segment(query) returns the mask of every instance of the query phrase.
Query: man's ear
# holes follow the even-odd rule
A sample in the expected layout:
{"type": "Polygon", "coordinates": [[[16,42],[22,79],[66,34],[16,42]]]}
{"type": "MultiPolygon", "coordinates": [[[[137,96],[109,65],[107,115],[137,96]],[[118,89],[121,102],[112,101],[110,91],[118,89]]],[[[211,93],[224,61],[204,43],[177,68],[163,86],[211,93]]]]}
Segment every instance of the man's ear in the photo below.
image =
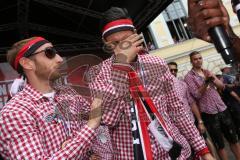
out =
{"type": "Polygon", "coordinates": [[[23,69],[30,70],[34,69],[34,64],[35,66],[34,62],[30,59],[25,57],[22,57],[19,61],[19,63],[22,67],[23,69]]]}

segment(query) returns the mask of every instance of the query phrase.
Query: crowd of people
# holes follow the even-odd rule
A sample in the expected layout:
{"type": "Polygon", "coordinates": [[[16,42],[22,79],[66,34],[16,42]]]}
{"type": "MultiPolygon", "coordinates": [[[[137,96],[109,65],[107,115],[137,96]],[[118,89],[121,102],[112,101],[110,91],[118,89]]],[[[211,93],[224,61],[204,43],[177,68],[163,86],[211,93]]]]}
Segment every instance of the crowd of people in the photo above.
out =
{"type": "MultiPolygon", "coordinates": [[[[90,101],[68,86],[53,83],[61,76],[59,69],[63,61],[51,42],[42,37],[32,37],[15,43],[7,53],[8,62],[22,77],[15,80],[11,90],[12,97],[0,112],[0,154],[5,159],[85,159],[154,160],[165,160],[172,159],[185,160],[193,158],[200,158],[204,160],[212,160],[216,158],[213,145],[214,144],[221,159],[227,159],[223,135],[227,140],[236,159],[240,159],[240,149],[238,136],[239,130],[236,124],[238,114],[230,109],[227,103],[220,97],[227,93],[237,100],[238,93],[234,89],[236,83],[227,84],[215,75],[202,67],[203,60],[201,54],[195,51],[190,54],[192,69],[188,73],[183,81],[177,80],[177,64],[173,62],[167,64],[162,58],[146,54],[142,47],[143,39],[137,32],[130,17],[125,9],[113,7],[105,12],[101,22],[102,36],[105,45],[116,45],[112,50],[112,56],[98,65],[91,67],[88,72],[87,77],[91,94],[90,101]]],[[[199,1],[189,0],[189,22],[193,31],[201,39],[211,42],[207,31],[211,27],[222,23],[232,36],[236,59],[240,57],[239,51],[237,44],[240,40],[233,32],[229,26],[228,14],[222,4],[217,0],[205,0],[199,1]]],[[[223,73],[223,79],[230,79],[223,73]]]]}

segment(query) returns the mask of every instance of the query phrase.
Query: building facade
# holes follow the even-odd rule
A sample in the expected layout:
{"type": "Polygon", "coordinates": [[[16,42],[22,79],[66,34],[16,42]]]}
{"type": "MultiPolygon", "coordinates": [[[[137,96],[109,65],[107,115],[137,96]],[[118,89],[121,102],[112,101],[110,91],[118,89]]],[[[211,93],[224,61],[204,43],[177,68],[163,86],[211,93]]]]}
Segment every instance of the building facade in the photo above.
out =
{"type": "MultiPolygon", "coordinates": [[[[149,26],[148,29],[152,36],[152,42],[156,47],[156,49],[150,52],[155,55],[159,56],[163,58],[167,61],[176,61],[179,65],[179,76],[183,77],[191,68],[188,55],[193,51],[198,51],[203,54],[204,62],[204,67],[210,70],[215,73],[220,73],[220,67],[225,64],[219,53],[218,54],[213,45],[200,40],[194,37],[191,32],[186,22],[188,13],[187,0],[174,0],[174,2],[167,7],[149,26]]],[[[230,24],[233,28],[235,33],[238,35],[240,34],[240,27],[239,22],[237,16],[233,13],[231,4],[231,0],[223,0],[222,2],[228,11],[230,18],[230,24]]]]}

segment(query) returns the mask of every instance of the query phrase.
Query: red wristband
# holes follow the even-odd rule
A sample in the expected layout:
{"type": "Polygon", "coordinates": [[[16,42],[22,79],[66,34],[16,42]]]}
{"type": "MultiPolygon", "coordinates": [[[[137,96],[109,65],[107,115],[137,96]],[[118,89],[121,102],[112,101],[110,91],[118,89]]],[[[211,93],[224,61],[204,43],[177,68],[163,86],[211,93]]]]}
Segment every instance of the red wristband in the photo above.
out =
{"type": "Polygon", "coordinates": [[[210,153],[210,152],[208,148],[209,147],[207,147],[203,149],[198,152],[197,153],[195,157],[197,158],[204,155],[208,153],[210,153]]]}

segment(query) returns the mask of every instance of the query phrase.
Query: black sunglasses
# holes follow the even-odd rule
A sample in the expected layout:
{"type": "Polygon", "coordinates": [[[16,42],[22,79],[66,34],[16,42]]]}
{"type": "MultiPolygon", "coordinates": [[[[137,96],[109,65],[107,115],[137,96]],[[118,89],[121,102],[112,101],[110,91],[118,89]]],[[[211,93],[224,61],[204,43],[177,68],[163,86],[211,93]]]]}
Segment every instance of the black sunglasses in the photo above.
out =
{"type": "Polygon", "coordinates": [[[54,47],[49,47],[45,48],[45,49],[38,52],[33,53],[32,55],[35,55],[39,53],[44,52],[47,58],[51,59],[55,57],[58,52],[57,51],[54,47]]]}
{"type": "Polygon", "coordinates": [[[178,72],[178,69],[170,69],[170,72],[178,72]]]}

